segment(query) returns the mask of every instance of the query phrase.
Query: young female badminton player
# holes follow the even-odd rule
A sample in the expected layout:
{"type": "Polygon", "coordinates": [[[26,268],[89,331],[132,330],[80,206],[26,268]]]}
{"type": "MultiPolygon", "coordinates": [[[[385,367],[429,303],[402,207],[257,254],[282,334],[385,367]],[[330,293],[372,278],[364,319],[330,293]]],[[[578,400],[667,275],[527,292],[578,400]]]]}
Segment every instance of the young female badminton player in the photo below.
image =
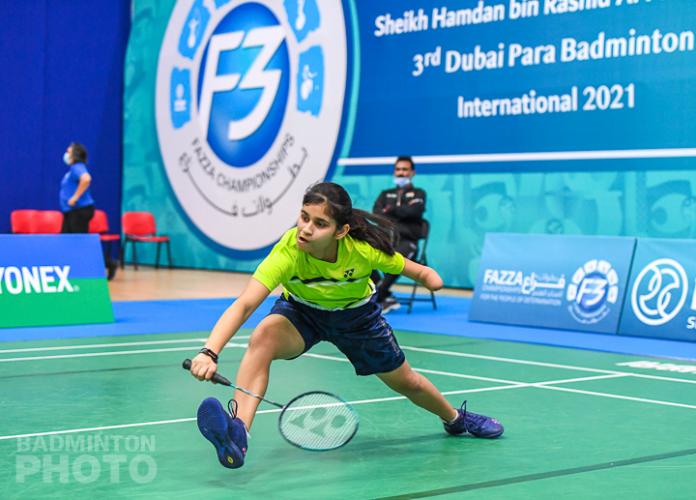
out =
{"type": "MultiPolygon", "coordinates": [[[[236,384],[263,396],[268,386],[270,365],[274,359],[294,359],[322,340],[330,341],[347,356],[358,375],[376,375],[389,387],[440,418],[449,434],[469,433],[475,437],[495,438],[503,434],[503,427],[494,419],[452,407],[428,379],[411,368],[373,297],[374,287],[369,276],[374,268],[392,274],[402,274],[419,282],[434,292],[444,286],[441,278],[434,270],[411,261],[393,250],[387,221],[354,208],[347,192],[338,184],[326,182],[311,186],[305,194],[296,227],[287,231],[254,273],[243,293],[223,314],[214,327],[203,349],[192,361],[191,372],[198,380],[210,380],[216,372],[218,355],[249,316],[278,285],[283,285],[283,292],[268,315],[255,328],[237,373],[236,384]]],[[[236,390],[230,416],[217,399],[207,398],[198,410],[199,428],[217,426],[216,433],[204,432],[204,436],[214,444],[221,464],[229,468],[242,467],[247,449],[247,432],[251,427],[260,400],[236,390]]]]}

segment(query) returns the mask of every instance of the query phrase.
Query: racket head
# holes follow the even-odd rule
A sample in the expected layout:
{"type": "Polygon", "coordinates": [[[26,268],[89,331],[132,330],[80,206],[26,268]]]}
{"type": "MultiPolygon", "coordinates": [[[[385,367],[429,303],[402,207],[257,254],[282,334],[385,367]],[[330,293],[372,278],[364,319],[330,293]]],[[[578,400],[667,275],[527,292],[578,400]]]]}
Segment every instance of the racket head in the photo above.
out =
{"type": "Polygon", "coordinates": [[[283,408],[278,421],[279,430],[284,439],[294,446],[308,451],[327,451],[336,449],[346,445],[357,433],[359,426],[359,418],[357,413],[345,400],[334,394],[322,391],[310,391],[302,394],[294,398],[283,408]]]}

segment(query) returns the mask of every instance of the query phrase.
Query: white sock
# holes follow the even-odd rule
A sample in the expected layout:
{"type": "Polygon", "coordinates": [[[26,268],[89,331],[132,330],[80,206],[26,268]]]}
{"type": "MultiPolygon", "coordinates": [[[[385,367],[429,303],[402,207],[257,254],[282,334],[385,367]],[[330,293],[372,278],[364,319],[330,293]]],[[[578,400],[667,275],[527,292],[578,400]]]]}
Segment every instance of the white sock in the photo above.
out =
{"type": "Polygon", "coordinates": [[[451,425],[455,423],[460,417],[461,416],[459,412],[457,410],[457,416],[456,414],[455,418],[450,421],[445,421],[444,419],[440,419],[448,425],[451,425]]]}

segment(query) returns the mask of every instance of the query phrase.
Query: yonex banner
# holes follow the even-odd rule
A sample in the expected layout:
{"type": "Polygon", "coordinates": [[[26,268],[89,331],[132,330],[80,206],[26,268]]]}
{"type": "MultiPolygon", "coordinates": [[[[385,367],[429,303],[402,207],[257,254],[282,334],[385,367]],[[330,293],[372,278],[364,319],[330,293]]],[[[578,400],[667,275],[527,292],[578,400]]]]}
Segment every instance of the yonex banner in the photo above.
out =
{"type": "Polygon", "coordinates": [[[101,246],[97,235],[0,235],[0,327],[39,326],[114,322],[113,313],[106,280],[101,246]]]}
{"type": "Polygon", "coordinates": [[[638,239],[624,310],[619,331],[619,334],[696,341],[696,240],[638,239]]]}
{"type": "Polygon", "coordinates": [[[469,316],[471,320],[511,324],[558,328],[601,333],[616,333],[620,316],[635,243],[635,238],[537,235],[493,233],[486,235],[474,297],[469,316]]]}

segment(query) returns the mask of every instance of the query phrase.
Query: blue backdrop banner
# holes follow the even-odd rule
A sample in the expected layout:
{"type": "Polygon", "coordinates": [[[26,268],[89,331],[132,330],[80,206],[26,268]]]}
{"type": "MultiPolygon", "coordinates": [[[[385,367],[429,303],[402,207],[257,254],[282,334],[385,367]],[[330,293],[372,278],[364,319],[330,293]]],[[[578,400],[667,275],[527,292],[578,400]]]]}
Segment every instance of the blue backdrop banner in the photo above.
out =
{"type": "MultiPolygon", "coordinates": [[[[169,235],[176,264],[186,267],[253,271],[275,241],[296,222],[304,187],[325,178],[346,186],[356,207],[370,211],[381,190],[393,187],[393,163],[396,155],[413,154],[418,168],[414,184],[427,192],[426,216],[432,224],[427,257],[450,287],[472,287],[478,275],[484,235],[492,232],[540,234],[683,238],[696,237],[696,98],[696,3],[692,0],[635,1],[427,0],[417,1],[295,0],[153,0],[132,3],[133,17],[125,68],[123,209],[153,211],[160,231],[169,235]]],[[[154,251],[146,249],[142,259],[153,262],[154,251]]]]}
{"type": "Polygon", "coordinates": [[[623,2],[604,0],[588,2],[498,0],[445,2],[409,2],[386,0],[378,2],[359,2],[360,42],[360,99],[357,106],[356,131],[350,152],[352,158],[378,158],[372,161],[346,161],[352,172],[366,174],[386,155],[400,154],[405,148],[424,159],[420,162],[449,166],[449,172],[511,170],[510,163],[536,163],[525,168],[543,171],[572,169],[567,160],[585,162],[582,168],[606,170],[614,158],[631,158],[614,168],[634,168],[656,157],[674,164],[694,154],[693,147],[694,124],[690,117],[691,107],[678,97],[696,91],[694,18],[696,3],[684,0],[623,2]],[[656,115],[670,118],[655,120],[656,115]]]}
{"type": "Polygon", "coordinates": [[[691,240],[638,239],[626,301],[619,331],[619,334],[696,341],[696,242],[691,240]]]}
{"type": "Polygon", "coordinates": [[[635,238],[536,235],[493,233],[486,235],[475,293],[470,312],[470,320],[558,328],[601,333],[616,333],[629,274],[635,243],[635,238]]]}

